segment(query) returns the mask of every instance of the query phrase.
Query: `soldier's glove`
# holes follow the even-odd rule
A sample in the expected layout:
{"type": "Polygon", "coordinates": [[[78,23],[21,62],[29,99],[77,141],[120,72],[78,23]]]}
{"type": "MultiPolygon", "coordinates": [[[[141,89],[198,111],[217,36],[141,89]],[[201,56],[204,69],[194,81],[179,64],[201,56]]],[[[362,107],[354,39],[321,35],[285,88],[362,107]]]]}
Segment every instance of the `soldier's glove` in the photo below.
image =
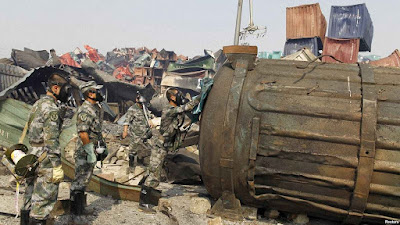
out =
{"type": "Polygon", "coordinates": [[[149,139],[153,136],[152,131],[151,129],[148,129],[145,135],[145,138],[148,139],[149,139]]]}
{"type": "Polygon", "coordinates": [[[62,167],[61,163],[59,166],[53,167],[52,174],[52,183],[58,183],[62,181],[64,177],[64,172],[62,168],[62,167]]]}
{"type": "Polygon", "coordinates": [[[93,142],[92,144],[91,142],[83,146],[84,151],[87,153],[87,159],[88,163],[94,163],[98,160],[97,159],[96,155],[94,151],[94,147],[93,142]]]}

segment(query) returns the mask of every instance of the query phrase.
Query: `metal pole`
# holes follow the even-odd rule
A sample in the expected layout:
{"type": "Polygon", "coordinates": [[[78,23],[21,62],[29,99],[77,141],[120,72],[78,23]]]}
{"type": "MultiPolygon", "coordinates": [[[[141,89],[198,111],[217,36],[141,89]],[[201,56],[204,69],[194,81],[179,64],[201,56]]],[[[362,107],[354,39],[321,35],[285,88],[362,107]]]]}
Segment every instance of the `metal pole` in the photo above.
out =
{"type": "Polygon", "coordinates": [[[250,25],[248,26],[252,27],[254,25],[253,20],[253,0],[249,0],[249,4],[250,14],[250,25]]]}
{"type": "Polygon", "coordinates": [[[243,0],[238,0],[238,6],[237,13],[236,26],[234,40],[234,45],[239,45],[239,38],[240,32],[241,20],[242,12],[243,0]]]}

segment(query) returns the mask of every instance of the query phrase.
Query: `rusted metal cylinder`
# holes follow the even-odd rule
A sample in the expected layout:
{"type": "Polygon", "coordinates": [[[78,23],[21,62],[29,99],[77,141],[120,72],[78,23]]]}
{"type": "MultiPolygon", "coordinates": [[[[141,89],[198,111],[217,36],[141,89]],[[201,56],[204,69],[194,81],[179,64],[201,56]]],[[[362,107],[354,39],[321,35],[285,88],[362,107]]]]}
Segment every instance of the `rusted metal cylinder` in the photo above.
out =
{"type": "MultiPolygon", "coordinates": [[[[268,207],[295,213],[303,213],[329,219],[343,221],[348,224],[358,224],[362,222],[379,223],[384,224],[384,220],[400,219],[400,69],[376,67],[366,65],[313,63],[277,60],[261,60],[256,62],[256,66],[243,72],[243,60],[246,60],[246,52],[240,52],[230,59],[231,63],[224,65],[218,73],[202,114],[200,136],[200,157],[203,180],[208,191],[214,198],[219,198],[225,190],[232,192],[242,203],[258,207],[268,207]]],[[[247,59],[250,65],[253,54],[247,54],[247,59]]]]}

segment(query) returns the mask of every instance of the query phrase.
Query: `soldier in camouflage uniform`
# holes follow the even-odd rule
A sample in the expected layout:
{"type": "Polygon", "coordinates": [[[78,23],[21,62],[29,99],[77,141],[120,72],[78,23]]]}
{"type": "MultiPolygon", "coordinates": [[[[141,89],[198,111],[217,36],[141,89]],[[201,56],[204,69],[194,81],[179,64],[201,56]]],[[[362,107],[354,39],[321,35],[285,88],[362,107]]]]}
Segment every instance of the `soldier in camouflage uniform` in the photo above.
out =
{"type": "Polygon", "coordinates": [[[82,214],[84,210],[85,196],[84,192],[93,173],[93,169],[97,162],[96,150],[94,149],[101,147],[106,148],[104,140],[102,136],[102,119],[99,115],[103,115],[101,107],[98,103],[102,101],[103,98],[99,91],[102,87],[102,85],[97,85],[94,81],[90,81],[81,85],[80,88],[85,98],[85,100],[82,105],[78,108],[77,115],[77,123],[76,123],[78,135],[77,148],[74,154],[75,164],[75,177],[71,185],[71,192],[72,210],[74,214],[78,215],[82,214]]]}
{"type": "Polygon", "coordinates": [[[69,79],[67,75],[59,73],[55,73],[49,76],[48,85],[48,89],[46,95],[41,97],[33,106],[29,116],[28,125],[28,136],[31,147],[29,154],[33,154],[42,159],[39,163],[34,176],[27,179],[23,206],[21,210],[21,224],[28,224],[30,219],[30,224],[45,224],[49,214],[53,208],[57,199],[59,182],[62,180],[64,175],[61,166],[61,160],[59,142],[59,136],[61,131],[62,119],[60,116],[60,108],[57,101],[66,102],[71,93],[72,88],[69,84],[69,79]]]}
{"type": "Polygon", "coordinates": [[[149,172],[148,176],[145,181],[141,191],[139,204],[142,209],[149,210],[155,205],[152,202],[148,201],[150,195],[155,195],[156,190],[155,189],[159,184],[162,167],[167,153],[176,151],[181,143],[182,136],[179,128],[183,125],[184,113],[193,110],[194,107],[199,104],[199,97],[195,97],[191,102],[184,104],[185,99],[180,91],[176,89],[169,89],[166,94],[168,101],[171,106],[162,112],[160,132],[158,133],[153,133],[153,137],[150,142],[153,142],[153,146],[150,159],[149,172]]]}
{"type": "Polygon", "coordinates": [[[150,155],[150,151],[147,155],[145,151],[149,151],[150,147],[148,145],[147,140],[152,137],[151,129],[144,113],[145,108],[143,106],[145,100],[142,96],[138,95],[136,99],[136,103],[129,108],[126,114],[126,118],[124,124],[124,131],[122,137],[126,138],[128,133],[130,137],[129,154],[130,163],[129,163],[131,170],[134,169],[135,165],[134,161],[136,161],[143,166],[143,158],[148,155],[150,155]]]}

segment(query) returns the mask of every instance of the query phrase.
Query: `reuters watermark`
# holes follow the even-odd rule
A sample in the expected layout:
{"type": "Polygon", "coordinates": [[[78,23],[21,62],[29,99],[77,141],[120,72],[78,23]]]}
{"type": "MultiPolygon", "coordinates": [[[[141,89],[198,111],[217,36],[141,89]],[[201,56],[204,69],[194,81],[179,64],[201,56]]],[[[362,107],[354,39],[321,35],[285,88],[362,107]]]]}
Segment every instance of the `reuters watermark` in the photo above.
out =
{"type": "Polygon", "coordinates": [[[400,224],[400,221],[396,220],[385,220],[385,224],[400,224]]]}

